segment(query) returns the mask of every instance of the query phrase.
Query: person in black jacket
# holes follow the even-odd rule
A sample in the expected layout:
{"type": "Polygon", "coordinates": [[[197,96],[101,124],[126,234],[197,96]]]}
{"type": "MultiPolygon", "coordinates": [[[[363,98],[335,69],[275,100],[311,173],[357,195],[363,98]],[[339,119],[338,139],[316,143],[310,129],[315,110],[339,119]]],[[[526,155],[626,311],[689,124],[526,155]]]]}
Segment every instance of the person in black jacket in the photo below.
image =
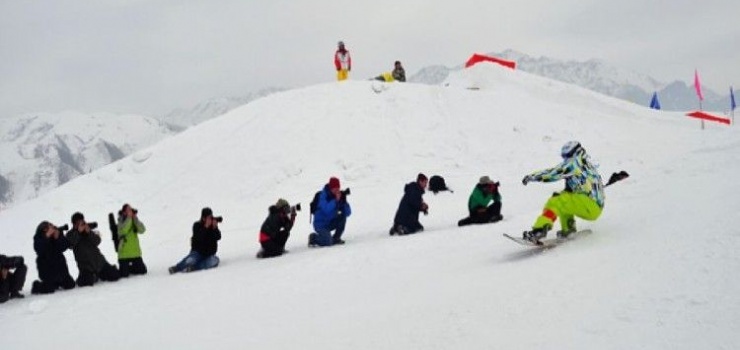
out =
{"type": "MultiPolygon", "coordinates": [[[[69,272],[67,263],[63,253],[69,248],[69,243],[66,238],[56,226],[47,221],[43,221],[37,227],[34,239],[34,248],[37,254],[36,260],[38,272],[39,280],[33,282],[31,294],[47,294],[52,293],[61,288],[68,290],[75,287],[75,282],[69,272]]],[[[63,225],[62,230],[66,230],[67,225],[63,225]]]]}
{"type": "Polygon", "coordinates": [[[262,247],[260,251],[257,255],[258,258],[268,258],[282,255],[285,251],[284,247],[288,239],[296,217],[296,208],[291,206],[285,199],[279,199],[276,204],[268,207],[268,216],[265,220],[261,228],[259,236],[259,241],[262,247]]]}
{"type": "Polygon", "coordinates": [[[177,264],[169,268],[170,274],[181,272],[187,272],[218,267],[220,260],[216,255],[218,242],[221,238],[221,233],[218,227],[218,223],[222,221],[222,217],[214,217],[211,209],[207,207],[202,209],[201,215],[201,219],[193,224],[193,234],[191,240],[191,252],[186,256],[177,264]]]}
{"type": "Polygon", "coordinates": [[[27,269],[22,256],[6,256],[0,254],[0,303],[4,303],[10,299],[19,298],[24,298],[24,295],[20,293],[25,282],[27,269]],[[15,270],[12,273],[11,270],[15,270]]]}
{"type": "Polygon", "coordinates": [[[426,215],[428,211],[428,207],[422,197],[427,186],[428,180],[424,173],[419,173],[415,182],[411,182],[405,185],[404,192],[394,219],[394,226],[389,230],[390,235],[402,235],[415,233],[423,230],[424,228],[419,221],[419,213],[422,212],[426,215]]]}
{"type": "Polygon", "coordinates": [[[108,263],[98,247],[101,241],[100,235],[86,222],[82,213],[78,212],[73,214],[71,219],[73,227],[66,235],[68,241],[74,253],[79,272],[77,283],[78,286],[91,286],[99,280],[108,281],[117,281],[120,277],[118,269],[114,266],[108,263]]]}

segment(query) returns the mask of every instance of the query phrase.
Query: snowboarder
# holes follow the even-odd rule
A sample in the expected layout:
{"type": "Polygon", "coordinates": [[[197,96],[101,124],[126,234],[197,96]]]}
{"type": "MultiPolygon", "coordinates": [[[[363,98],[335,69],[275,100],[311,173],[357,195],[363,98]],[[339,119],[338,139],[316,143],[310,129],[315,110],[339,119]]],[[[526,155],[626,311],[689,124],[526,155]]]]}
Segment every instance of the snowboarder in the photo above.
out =
{"type": "Polygon", "coordinates": [[[213,212],[211,208],[202,208],[200,220],[195,222],[192,229],[193,233],[191,239],[191,252],[186,256],[177,264],[169,268],[169,273],[172,274],[178,272],[188,272],[218,267],[220,260],[216,255],[218,246],[218,242],[221,238],[221,233],[218,227],[218,223],[223,221],[222,217],[214,217],[213,212]]]}
{"type": "Polygon", "coordinates": [[[596,220],[600,215],[604,206],[604,186],[600,175],[597,171],[597,167],[591,161],[584,148],[576,141],[569,141],[561,149],[562,163],[554,167],[536,172],[526,176],[521,180],[524,186],[533,181],[546,182],[552,182],[565,179],[565,188],[562,192],[554,193],[546,203],[542,213],[536,220],[530,231],[523,232],[523,238],[534,242],[538,242],[547,235],[556,220],[560,219],[561,230],[557,231],[557,237],[566,237],[576,231],[575,217],[591,221],[596,220]]]}
{"type": "Polygon", "coordinates": [[[349,189],[341,190],[339,178],[331,177],[329,181],[317,195],[316,209],[314,215],[313,225],[316,232],[309,235],[309,240],[308,245],[312,247],[319,246],[330,246],[336,244],[343,244],[346,242],[341,238],[345,229],[346,221],[351,214],[351,207],[347,201],[347,197],[350,193],[349,189]],[[332,236],[331,231],[336,231],[332,236]]]}
{"type": "Polygon", "coordinates": [[[143,261],[139,240],[139,236],[147,230],[138,217],[138,211],[128,204],[124,204],[119,214],[118,221],[118,256],[120,277],[127,277],[131,274],[136,275],[142,275],[147,273],[147,268],[143,261]]]}
{"type": "Polygon", "coordinates": [[[502,202],[499,190],[499,182],[494,182],[487,176],[483,176],[479,179],[479,183],[474,188],[469,198],[468,204],[469,216],[459,221],[457,226],[463,226],[473,224],[496,223],[504,218],[501,214],[502,202]]]}
{"type": "Polygon", "coordinates": [[[337,77],[338,81],[342,81],[347,79],[348,75],[351,70],[351,58],[350,54],[348,50],[346,50],[345,45],[343,41],[339,41],[337,50],[334,57],[334,62],[337,73],[337,77]]]}
{"type": "Polygon", "coordinates": [[[91,286],[99,280],[108,281],[117,281],[120,277],[118,269],[114,266],[108,263],[98,247],[101,242],[100,234],[93,229],[97,227],[97,223],[87,223],[82,213],[77,212],[73,214],[71,219],[73,227],[66,235],[74,254],[77,264],[79,273],[77,281],[77,286],[91,286]]]}
{"type": "Polygon", "coordinates": [[[268,216],[265,220],[260,230],[259,239],[262,249],[257,255],[258,258],[265,258],[278,256],[282,255],[285,251],[284,247],[290,235],[290,232],[293,226],[299,206],[291,207],[287,200],[280,198],[275,205],[271,205],[268,210],[268,216]]]}
{"type": "Polygon", "coordinates": [[[389,235],[403,235],[416,233],[424,230],[423,226],[419,221],[419,213],[422,212],[426,215],[428,212],[428,205],[424,202],[422,197],[428,184],[428,180],[425,174],[419,173],[416,180],[405,185],[404,190],[404,194],[399,204],[399,206],[395,215],[393,227],[389,231],[389,235]]]}

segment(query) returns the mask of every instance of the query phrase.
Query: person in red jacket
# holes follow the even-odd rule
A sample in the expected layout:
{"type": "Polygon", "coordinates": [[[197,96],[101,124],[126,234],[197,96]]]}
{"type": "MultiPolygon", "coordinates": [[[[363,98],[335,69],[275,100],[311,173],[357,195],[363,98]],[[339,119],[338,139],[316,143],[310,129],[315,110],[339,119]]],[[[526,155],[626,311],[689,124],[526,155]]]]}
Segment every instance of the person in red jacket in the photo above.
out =
{"type": "Polygon", "coordinates": [[[334,62],[337,73],[337,77],[338,81],[342,81],[347,79],[349,71],[351,71],[351,59],[349,51],[345,47],[343,41],[339,41],[337,50],[334,57],[334,62]]]}

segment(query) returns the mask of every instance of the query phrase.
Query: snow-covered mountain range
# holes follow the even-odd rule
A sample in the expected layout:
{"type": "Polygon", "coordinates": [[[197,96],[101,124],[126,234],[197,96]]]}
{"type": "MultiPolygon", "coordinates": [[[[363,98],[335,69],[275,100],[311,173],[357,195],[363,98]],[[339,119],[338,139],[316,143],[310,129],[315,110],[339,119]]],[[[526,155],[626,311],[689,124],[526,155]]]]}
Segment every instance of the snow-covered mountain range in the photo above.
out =
{"type": "Polygon", "coordinates": [[[64,112],[55,114],[41,113],[0,119],[0,156],[2,160],[0,167],[0,209],[13,203],[36,197],[82,174],[88,173],[176,133],[162,122],[154,118],[136,115],[118,115],[103,113],[86,114],[71,112],[64,112]]]}
{"type": "MultiPolygon", "coordinates": [[[[698,109],[698,103],[693,85],[679,80],[668,83],[660,82],[650,76],[625,69],[619,68],[600,60],[593,59],[585,61],[567,61],[544,57],[535,57],[513,50],[508,50],[501,52],[488,53],[491,55],[516,61],[518,69],[531,73],[580,86],[598,92],[642,105],[648,105],[653,93],[657,92],[663,110],[682,111],[698,109]]],[[[423,68],[415,74],[409,77],[409,81],[428,84],[438,84],[445,80],[450,72],[462,69],[462,65],[453,67],[436,65],[423,68]]],[[[721,95],[704,86],[702,90],[704,97],[703,110],[727,111],[729,107],[729,94],[721,95]]],[[[693,77],[693,71],[686,74],[693,77]]]]}

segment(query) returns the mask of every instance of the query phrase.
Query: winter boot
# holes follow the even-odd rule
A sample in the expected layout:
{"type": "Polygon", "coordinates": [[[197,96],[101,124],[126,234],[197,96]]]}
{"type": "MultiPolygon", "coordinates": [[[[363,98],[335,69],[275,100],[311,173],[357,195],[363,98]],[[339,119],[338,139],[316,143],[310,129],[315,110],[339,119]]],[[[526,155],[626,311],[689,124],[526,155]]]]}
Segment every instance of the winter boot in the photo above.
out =
{"type": "Polygon", "coordinates": [[[528,240],[535,243],[539,243],[539,241],[547,236],[547,232],[548,232],[550,228],[549,226],[545,226],[540,228],[536,228],[530,231],[524,231],[523,234],[523,239],[528,240]]]}
{"type": "Polygon", "coordinates": [[[308,237],[308,247],[319,247],[318,243],[316,241],[317,234],[315,233],[310,233],[308,237]]]}
{"type": "Polygon", "coordinates": [[[567,220],[566,228],[561,230],[558,230],[556,233],[557,238],[563,239],[567,238],[570,234],[574,233],[578,230],[576,228],[575,219],[573,218],[567,220]]]}

